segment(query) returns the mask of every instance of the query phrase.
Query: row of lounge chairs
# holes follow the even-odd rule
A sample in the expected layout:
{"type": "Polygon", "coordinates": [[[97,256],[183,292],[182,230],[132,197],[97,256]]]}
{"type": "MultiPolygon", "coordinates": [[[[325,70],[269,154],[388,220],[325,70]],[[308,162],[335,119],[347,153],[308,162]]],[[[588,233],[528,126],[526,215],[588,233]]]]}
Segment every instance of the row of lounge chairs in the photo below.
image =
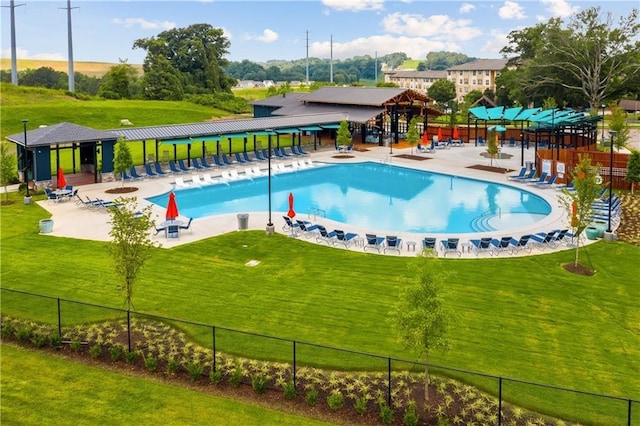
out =
{"type": "Polygon", "coordinates": [[[87,196],[83,199],[80,195],[76,194],[75,199],[76,204],[82,207],[94,209],[102,211],[107,211],[111,207],[117,207],[121,205],[112,201],[102,200],[104,199],[98,198],[92,199],[87,196]]]}

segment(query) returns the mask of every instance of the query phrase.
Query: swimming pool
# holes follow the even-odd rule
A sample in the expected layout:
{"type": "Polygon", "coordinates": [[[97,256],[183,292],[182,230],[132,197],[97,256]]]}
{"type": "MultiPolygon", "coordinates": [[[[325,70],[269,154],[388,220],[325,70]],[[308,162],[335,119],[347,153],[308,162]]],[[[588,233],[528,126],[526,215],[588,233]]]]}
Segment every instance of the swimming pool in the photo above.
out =
{"type": "MultiPolygon", "coordinates": [[[[514,187],[480,180],[418,170],[378,163],[365,163],[329,165],[272,175],[272,212],[288,212],[288,193],[294,194],[294,208],[300,219],[316,209],[322,210],[328,219],[363,228],[402,232],[428,233],[470,233],[503,230],[532,224],[546,217],[552,211],[549,203],[533,193],[514,187]]],[[[230,213],[268,212],[268,180],[266,176],[258,178],[186,189],[176,190],[176,198],[181,216],[194,218],[230,213]]],[[[146,199],[164,208],[168,200],[168,193],[146,199]]]]}

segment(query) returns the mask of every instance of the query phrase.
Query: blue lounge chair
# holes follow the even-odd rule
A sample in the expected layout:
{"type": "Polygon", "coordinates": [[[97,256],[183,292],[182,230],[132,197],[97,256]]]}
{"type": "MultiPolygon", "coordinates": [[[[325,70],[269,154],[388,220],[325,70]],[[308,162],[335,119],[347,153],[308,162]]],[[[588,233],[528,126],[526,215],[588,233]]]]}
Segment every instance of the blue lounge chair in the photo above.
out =
{"type": "Polygon", "coordinates": [[[254,152],[254,156],[255,156],[257,160],[262,161],[266,161],[269,159],[265,157],[264,158],[262,151],[258,150],[255,150],[254,152]]]}
{"type": "Polygon", "coordinates": [[[290,154],[284,149],[286,148],[282,147],[280,149],[280,153],[282,157],[292,157],[293,155],[294,154],[290,154]]]}
{"type": "Polygon", "coordinates": [[[441,244],[443,248],[445,258],[448,253],[457,253],[459,258],[460,256],[461,258],[461,252],[458,247],[459,245],[459,238],[449,238],[446,240],[441,240],[441,244]]]}
{"type": "Polygon", "coordinates": [[[554,231],[556,232],[556,233],[552,241],[551,240],[552,245],[556,246],[556,247],[560,245],[568,239],[573,239],[574,235],[570,233],[568,229],[559,229],[554,231]]]}
{"type": "Polygon", "coordinates": [[[156,173],[159,176],[164,176],[169,174],[163,170],[160,164],[161,163],[155,162],[154,165],[156,173]]]}
{"type": "Polygon", "coordinates": [[[318,225],[314,224],[312,224],[308,221],[296,220],[296,222],[299,228],[302,232],[304,237],[308,238],[314,235],[318,234],[319,229],[318,225]]]}
{"type": "Polygon", "coordinates": [[[186,173],[190,172],[190,168],[185,165],[183,160],[181,159],[179,160],[178,161],[178,166],[181,171],[185,173],[186,173]]]}
{"type": "Polygon", "coordinates": [[[166,238],[179,238],[179,235],[180,229],[179,225],[168,225],[166,229],[166,238]]]}
{"type": "Polygon", "coordinates": [[[365,253],[368,247],[369,248],[376,249],[379,253],[383,247],[383,242],[384,244],[385,238],[383,237],[378,237],[377,235],[373,234],[365,234],[364,249],[365,253]]]}
{"type": "Polygon", "coordinates": [[[279,148],[275,147],[272,150],[272,154],[277,158],[281,159],[285,158],[285,156],[281,154],[279,148]]]}
{"type": "Polygon", "coordinates": [[[200,159],[201,165],[205,168],[213,168],[214,166],[208,163],[205,156],[200,159]]]}
{"type": "Polygon", "coordinates": [[[297,145],[293,145],[295,146],[292,146],[292,150],[298,155],[303,156],[308,155],[310,154],[302,150],[301,146],[297,145]]]}
{"type": "Polygon", "coordinates": [[[547,172],[542,172],[540,176],[538,178],[530,179],[531,180],[527,181],[527,184],[531,185],[535,185],[537,183],[543,183],[546,181],[548,174],[547,172]]]}
{"type": "Polygon", "coordinates": [[[425,237],[422,241],[422,246],[423,250],[432,250],[437,256],[436,242],[436,238],[432,237],[425,237]]]}
{"type": "Polygon", "coordinates": [[[192,161],[193,168],[197,169],[198,170],[204,170],[205,168],[199,162],[198,158],[193,158],[192,161]]]}
{"type": "Polygon", "coordinates": [[[234,157],[235,159],[237,164],[246,164],[249,162],[244,159],[244,157],[243,159],[239,153],[234,153],[234,157]]]}
{"type": "Polygon", "coordinates": [[[294,233],[295,229],[299,228],[298,224],[293,222],[288,216],[287,216],[282,215],[283,219],[284,219],[285,223],[282,228],[283,232],[289,232],[294,233]]]}
{"type": "Polygon", "coordinates": [[[522,167],[519,173],[520,174],[507,176],[508,181],[509,180],[513,180],[520,179],[524,177],[527,171],[527,169],[526,167],[522,167]]]}
{"type": "Polygon", "coordinates": [[[152,178],[159,177],[159,175],[155,172],[152,170],[151,165],[147,163],[147,164],[144,165],[145,169],[146,175],[152,178]]]}
{"type": "Polygon", "coordinates": [[[535,169],[532,169],[521,178],[515,178],[511,179],[511,180],[519,182],[527,182],[534,178],[536,171],[535,169]]]}
{"type": "Polygon", "coordinates": [[[346,233],[342,230],[338,229],[334,229],[335,237],[334,245],[341,244],[342,244],[346,247],[350,247],[352,240],[358,235],[355,233],[346,233]]]}
{"type": "Polygon", "coordinates": [[[557,232],[556,230],[545,233],[543,232],[531,235],[531,240],[535,241],[536,245],[541,249],[545,249],[550,247],[554,247],[553,241],[557,232]]]}
{"type": "Polygon", "coordinates": [[[490,237],[483,237],[479,239],[470,239],[469,241],[472,245],[474,249],[476,256],[479,256],[480,253],[485,252],[489,253],[491,256],[493,253],[491,248],[491,244],[492,238],[490,237]]]}
{"type": "Polygon", "coordinates": [[[511,253],[514,254],[522,250],[524,250],[530,253],[532,249],[531,245],[528,244],[531,238],[531,234],[527,234],[521,236],[518,240],[514,239],[510,240],[511,253]]]}
{"type": "Polygon", "coordinates": [[[134,179],[139,179],[141,180],[145,177],[142,175],[138,174],[137,170],[136,170],[135,166],[132,166],[129,171],[130,176],[134,179]]]}
{"type": "Polygon", "coordinates": [[[194,218],[190,218],[186,225],[178,225],[180,230],[187,230],[191,231],[191,229],[190,227],[192,223],[193,219],[194,218]]]}
{"type": "Polygon", "coordinates": [[[214,162],[216,166],[221,167],[227,167],[227,165],[223,163],[219,156],[215,155],[212,156],[214,162]]]}
{"type": "Polygon", "coordinates": [[[557,175],[554,174],[549,177],[549,179],[548,179],[543,182],[537,182],[533,183],[533,185],[538,187],[545,188],[551,187],[555,182],[556,178],[557,180],[557,175]]]}
{"type": "Polygon", "coordinates": [[[491,241],[492,249],[493,253],[497,256],[502,252],[506,252],[509,248],[511,243],[512,237],[510,236],[504,236],[499,239],[492,239],[491,241]]]}
{"type": "Polygon", "coordinates": [[[246,163],[249,163],[257,161],[257,159],[251,159],[246,151],[245,150],[242,154],[243,157],[246,163]]]}
{"type": "Polygon", "coordinates": [[[398,236],[386,236],[385,238],[384,247],[383,249],[385,254],[388,250],[393,251],[397,251],[399,255],[401,253],[402,245],[402,239],[397,237],[398,236]]]}
{"type": "Polygon", "coordinates": [[[235,164],[226,156],[228,155],[224,154],[225,153],[221,154],[221,158],[223,163],[228,166],[232,166],[235,164]]]}
{"type": "Polygon", "coordinates": [[[173,160],[172,160],[170,161],[169,162],[169,167],[172,172],[176,174],[180,174],[184,172],[183,171],[179,169],[179,168],[173,160]]]}
{"type": "Polygon", "coordinates": [[[334,244],[334,240],[335,236],[336,236],[335,231],[328,232],[324,226],[322,225],[318,225],[318,227],[319,235],[315,238],[319,242],[325,242],[329,245],[330,245],[334,244]]]}

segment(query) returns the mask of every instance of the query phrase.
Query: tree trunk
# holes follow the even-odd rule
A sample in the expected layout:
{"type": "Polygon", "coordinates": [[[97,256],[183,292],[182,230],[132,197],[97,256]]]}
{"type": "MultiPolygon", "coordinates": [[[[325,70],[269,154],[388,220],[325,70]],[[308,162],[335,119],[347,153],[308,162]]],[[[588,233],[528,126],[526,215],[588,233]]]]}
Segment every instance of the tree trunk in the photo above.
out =
{"type": "Polygon", "coordinates": [[[425,385],[424,389],[425,395],[425,402],[429,402],[429,392],[428,390],[430,381],[429,376],[429,369],[428,364],[429,358],[427,357],[429,356],[425,357],[425,385]]]}

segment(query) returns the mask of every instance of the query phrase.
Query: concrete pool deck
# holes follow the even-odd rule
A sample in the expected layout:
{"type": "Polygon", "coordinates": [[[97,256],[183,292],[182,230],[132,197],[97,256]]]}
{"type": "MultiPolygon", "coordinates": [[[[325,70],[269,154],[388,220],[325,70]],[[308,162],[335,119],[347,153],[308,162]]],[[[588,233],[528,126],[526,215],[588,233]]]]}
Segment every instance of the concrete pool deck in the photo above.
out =
{"type": "MultiPolygon", "coordinates": [[[[473,165],[490,166],[490,160],[481,155],[487,148],[465,144],[465,146],[438,150],[432,154],[418,153],[414,147],[412,154],[429,159],[422,161],[399,157],[412,153],[411,148],[393,148],[393,155],[388,147],[366,146],[367,151],[354,151],[349,158],[334,158],[337,154],[332,146],[323,146],[309,156],[314,162],[329,163],[361,162],[366,161],[390,163],[394,165],[464,177],[475,178],[526,189],[545,199],[552,207],[551,214],[533,225],[513,228],[507,231],[467,234],[419,234],[393,231],[382,229],[362,229],[322,218],[300,213],[295,218],[323,224],[329,231],[337,228],[356,233],[363,237],[367,233],[374,233],[379,236],[396,235],[404,241],[400,256],[414,256],[420,252],[422,239],[427,236],[434,237],[439,241],[448,237],[458,237],[461,243],[465,243],[471,238],[486,236],[498,238],[509,234],[516,239],[525,234],[544,232],[568,227],[566,213],[558,201],[559,192],[552,188],[542,189],[520,183],[511,183],[504,174],[468,168],[473,165]],[[410,240],[416,243],[416,252],[409,251],[407,245],[410,240]]],[[[103,209],[83,208],[72,200],[65,202],[39,201],[40,205],[51,213],[54,224],[52,232],[42,235],[104,241],[109,241],[110,215],[103,209]]],[[[181,232],[179,238],[165,239],[163,232],[153,238],[165,248],[170,248],[207,238],[238,230],[238,220],[236,213],[194,219],[190,230],[181,232]]],[[[165,208],[148,203],[144,198],[164,193],[176,188],[173,176],[126,182],[126,186],[136,186],[138,190],[121,196],[136,197],[140,207],[152,205],[152,218],[158,223],[164,220],[165,208]]],[[[113,200],[121,195],[105,193],[105,191],[120,186],[120,181],[79,186],[79,194],[85,197],[113,200]]],[[[521,148],[504,146],[501,153],[512,155],[509,159],[504,158],[493,161],[493,166],[512,169],[516,175],[521,167],[521,148]]],[[[268,212],[237,212],[249,214],[248,229],[264,231],[268,220],[268,212]]],[[[276,232],[287,235],[283,230],[284,221],[282,217],[286,212],[272,211],[272,220],[276,232]]],[[[515,255],[526,255],[568,249],[563,243],[559,248],[542,250],[534,248],[531,253],[521,252],[515,255]]],[[[533,161],[534,149],[524,149],[524,161],[533,161]]],[[[314,238],[296,237],[309,243],[327,244],[314,238]]],[[[283,163],[288,166],[294,158],[283,160],[272,158],[272,163],[283,163]]],[[[476,254],[467,250],[461,257],[476,258],[476,254]]],[[[212,169],[211,174],[214,178],[220,175],[219,169],[212,169]]],[[[350,250],[363,251],[362,247],[351,244],[350,250]]],[[[266,170],[266,162],[256,164],[266,170]]],[[[479,257],[490,257],[488,253],[481,253],[479,257]]],[[[188,174],[182,176],[187,181],[191,180],[188,174]]],[[[242,172],[245,167],[239,166],[237,171],[242,172]]],[[[176,189],[179,207],[179,189],[176,189]]],[[[388,254],[398,256],[396,251],[388,254]]],[[[502,258],[512,254],[501,254],[502,258]]],[[[366,252],[376,254],[375,250],[366,252]]],[[[181,217],[186,222],[189,218],[181,217]]]]}

